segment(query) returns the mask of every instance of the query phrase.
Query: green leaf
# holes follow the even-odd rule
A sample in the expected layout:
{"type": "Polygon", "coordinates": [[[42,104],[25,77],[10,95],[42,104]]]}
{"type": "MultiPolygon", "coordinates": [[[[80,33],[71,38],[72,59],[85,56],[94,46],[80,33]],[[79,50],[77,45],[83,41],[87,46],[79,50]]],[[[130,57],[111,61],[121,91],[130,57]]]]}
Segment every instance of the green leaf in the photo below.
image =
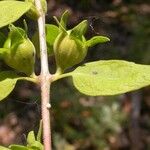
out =
{"type": "Polygon", "coordinates": [[[94,36],[94,37],[87,41],[86,42],[86,46],[88,47],[92,47],[97,44],[107,42],[111,40],[107,37],[103,36],[94,36]]]}
{"type": "Polygon", "coordinates": [[[16,27],[12,24],[10,24],[9,27],[10,30],[9,37],[11,40],[11,47],[13,48],[17,45],[21,43],[23,40],[27,38],[26,31],[21,28],[17,27],[16,27]]]}
{"type": "Polygon", "coordinates": [[[63,77],[71,75],[73,78],[73,82],[76,88],[81,92],[85,94],[93,96],[104,95],[114,95],[128,92],[130,91],[139,89],[146,86],[150,85],[150,66],[148,65],[144,65],[136,64],[132,62],[130,62],[119,60],[110,60],[106,61],[99,61],[85,64],[85,65],[79,67],[72,72],[65,75],[63,77]]]}
{"type": "Polygon", "coordinates": [[[36,141],[34,133],[34,131],[30,131],[28,134],[27,139],[27,143],[30,145],[36,141]]]}
{"type": "Polygon", "coordinates": [[[44,149],[42,144],[38,141],[36,141],[34,133],[34,131],[30,131],[28,135],[27,140],[28,146],[27,144],[28,148],[29,148],[37,150],[43,150],[44,149]]]}
{"type": "Polygon", "coordinates": [[[78,38],[80,38],[84,35],[87,30],[88,23],[87,20],[84,20],[72,29],[70,35],[74,36],[78,38]]]}
{"type": "MultiPolygon", "coordinates": [[[[49,57],[51,55],[53,55],[53,45],[56,38],[59,33],[59,28],[57,26],[50,24],[46,24],[45,28],[46,32],[46,40],[48,53],[49,57]]],[[[32,41],[34,45],[37,52],[38,58],[40,55],[40,51],[39,40],[39,36],[37,31],[33,36],[32,39],[32,41]]]]}
{"type": "Polygon", "coordinates": [[[42,144],[40,142],[36,141],[33,143],[31,143],[33,144],[28,147],[35,150],[44,150],[44,148],[42,144]]]}
{"type": "Polygon", "coordinates": [[[55,40],[59,33],[59,28],[57,26],[50,24],[46,24],[45,28],[46,30],[46,40],[48,44],[52,46],[53,45],[55,40]]]}
{"type": "Polygon", "coordinates": [[[66,27],[69,15],[69,11],[67,10],[62,14],[61,18],[60,23],[65,30],[66,28],[66,27]]]}
{"type": "Polygon", "coordinates": [[[11,149],[1,146],[0,145],[0,150],[9,150],[11,149]]]}
{"type": "Polygon", "coordinates": [[[42,120],[40,120],[40,123],[37,135],[37,138],[36,138],[38,142],[41,142],[42,132],[42,123],[43,125],[42,120]]]}
{"type": "Polygon", "coordinates": [[[13,72],[11,71],[2,71],[4,72],[0,72],[0,100],[4,99],[6,97],[11,93],[14,88],[16,83],[19,78],[20,77],[13,72]]]}
{"type": "Polygon", "coordinates": [[[56,16],[53,16],[53,17],[55,20],[59,28],[59,31],[62,32],[67,33],[67,31],[61,24],[58,20],[56,16]]]}
{"type": "Polygon", "coordinates": [[[51,55],[53,54],[53,45],[55,40],[59,33],[59,28],[57,26],[50,24],[46,24],[46,39],[48,50],[48,54],[51,55]]]}
{"type": "Polygon", "coordinates": [[[7,25],[17,20],[25,13],[29,10],[32,5],[32,4],[27,2],[13,1],[0,1],[0,27],[6,26],[7,25]]]}
{"type": "Polygon", "coordinates": [[[12,150],[33,150],[31,149],[30,149],[24,146],[20,145],[11,145],[8,147],[12,150]]]}

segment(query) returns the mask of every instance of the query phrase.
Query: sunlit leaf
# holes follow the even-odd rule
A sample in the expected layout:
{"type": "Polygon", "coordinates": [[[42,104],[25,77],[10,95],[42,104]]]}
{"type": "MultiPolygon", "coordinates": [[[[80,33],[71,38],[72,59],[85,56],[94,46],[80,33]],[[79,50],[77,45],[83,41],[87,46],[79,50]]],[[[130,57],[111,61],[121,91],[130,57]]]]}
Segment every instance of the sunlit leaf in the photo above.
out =
{"type": "Polygon", "coordinates": [[[55,40],[59,33],[59,28],[57,26],[50,24],[46,24],[46,40],[48,49],[48,53],[49,55],[53,54],[53,45],[55,40]]]}
{"type": "Polygon", "coordinates": [[[11,145],[8,147],[12,150],[32,150],[27,147],[20,145],[11,145]]]}
{"type": "Polygon", "coordinates": [[[34,133],[34,131],[30,131],[28,134],[27,138],[27,142],[29,145],[35,142],[36,141],[34,133]]]}
{"type": "Polygon", "coordinates": [[[32,143],[29,147],[30,148],[37,150],[44,150],[44,148],[42,144],[40,142],[36,141],[32,143]]]}
{"type": "MultiPolygon", "coordinates": [[[[59,33],[59,28],[57,26],[50,24],[46,24],[45,28],[46,32],[46,39],[48,54],[49,56],[53,54],[53,45],[56,38],[59,33]]],[[[37,31],[33,36],[32,39],[32,41],[36,49],[38,57],[40,54],[39,40],[39,36],[37,31]]]]}
{"type": "Polygon", "coordinates": [[[27,147],[32,149],[39,150],[43,150],[44,149],[42,144],[38,141],[36,141],[34,133],[34,131],[30,131],[27,138],[27,143],[28,143],[27,147]]]}
{"type": "Polygon", "coordinates": [[[21,29],[23,28],[15,27],[12,23],[10,26],[9,24],[10,34],[9,32],[9,37],[11,40],[11,47],[12,47],[16,45],[21,43],[27,36],[25,30],[21,29]]]}
{"type": "Polygon", "coordinates": [[[0,145],[0,150],[9,150],[11,149],[1,146],[0,145]]]}
{"type": "Polygon", "coordinates": [[[87,41],[86,42],[87,47],[92,47],[97,44],[102,43],[104,43],[109,41],[111,40],[107,37],[103,36],[94,36],[94,37],[87,41]]]}
{"type": "Polygon", "coordinates": [[[74,37],[80,38],[84,35],[87,30],[88,23],[87,20],[84,20],[76,26],[71,30],[71,35],[76,36],[74,37]]]}
{"type": "Polygon", "coordinates": [[[71,75],[73,79],[73,82],[76,88],[81,92],[87,95],[95,96],[102,95],[114,95],[123,93],[139,89],[146,86],[150,85],[150,66],[148,65],[134,64],[136,63],[119,60],[110,60],[106,61],[99,61],[85,64],[85,65],[79,67],[72,72],[65,75],[63,77],[71,75]]]}
{"type": "Polygon", "coordinates": [[[2,71],[4,72],[0,72],[0,100],[4,99],[6,97],[11,93],[15,86],[17,81],[19,78],[20,77],[13,72],[9,71],[2,71]]]}
{"type": "Polygon", "coordinates": [[[25,13],[29,10],[32,5],[32,4],[27,2],[13,1],[0,1],[0,27],[6,26],[7,25],[17,20],[25,13]]]}

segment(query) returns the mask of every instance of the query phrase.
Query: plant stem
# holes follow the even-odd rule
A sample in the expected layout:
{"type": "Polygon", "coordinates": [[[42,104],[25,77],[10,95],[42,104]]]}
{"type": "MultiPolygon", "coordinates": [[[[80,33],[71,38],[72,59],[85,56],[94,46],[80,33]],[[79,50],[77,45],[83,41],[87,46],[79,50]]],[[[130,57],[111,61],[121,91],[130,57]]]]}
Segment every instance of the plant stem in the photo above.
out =
{"type": "Polygon", "coordinates": [[[44,150],[50,150],[52,149],[51,138],[51,132],[50,119],[50,115],[49,106],[52,106],[49,104],[50,96],[50,82],[49,77],[52,75],[49,72],[48,63],[47,48],[46,44],[45,31],[45,14],[43,12],[41,5],[41,1],[39,0],[35,0],[35,3],[36,7],[40,14],[40,17],[38,19],[38,24],[39,36],[40,48],[41,66],[40,82],[41,88],[41,106],[42,112],[43,130],[43,136],[44,150]]]}

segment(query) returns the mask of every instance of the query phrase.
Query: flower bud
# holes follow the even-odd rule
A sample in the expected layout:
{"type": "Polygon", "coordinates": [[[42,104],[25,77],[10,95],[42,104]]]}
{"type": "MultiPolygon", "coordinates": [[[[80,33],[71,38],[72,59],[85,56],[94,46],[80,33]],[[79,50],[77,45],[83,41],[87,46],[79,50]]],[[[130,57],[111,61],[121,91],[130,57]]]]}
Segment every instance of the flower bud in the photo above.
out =
{"type": "MultiPolygon", "coordinates": [[[[35,55],[35,49],[31,41],[27,38],[28,39],[24,39],[23,41],[12,48],[8,49],[8,51],[5,56],[4,59],[5,63],[9,66],[15,69],[20,72],[22,72],[29,76],[33,73],[34,69],[35,55]]],[[[5,43],[4,46],[8,46],[6,44],[8,43],[5,43]]],[[[8,42],[7,39],[6,42],[8,42]]]]}
{"type": "Polygon", "coordinates": [[[87,53],[87,48],[84,43],[85,38],[82,35],[82,41],[70,35],[70,34],[69,30],[67,33],[61,32],[57,37],[54,43],[54,51],[56,60],[57,68],[57,73],[63,73],[65,69],[69,69],[68,68],[73,66],[81,62],[85,57],[87,53]]]}

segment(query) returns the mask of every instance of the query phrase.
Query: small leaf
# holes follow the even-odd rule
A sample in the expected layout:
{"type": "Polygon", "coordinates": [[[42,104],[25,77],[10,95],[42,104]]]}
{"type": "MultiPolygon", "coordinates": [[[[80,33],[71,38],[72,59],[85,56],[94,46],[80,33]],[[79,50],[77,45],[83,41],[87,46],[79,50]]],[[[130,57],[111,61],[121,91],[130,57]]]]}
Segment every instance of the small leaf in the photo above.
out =
{"type": "Polygon", "coordinates": [[[60,23],[62,26],[62,28],[63,26],[65,30],[66,28],[66,27],[69,15],[69,11],[67,10],[62,14],[61,18],[60,23]]]}
{"type": "Polygon", "coordinates": [[[88,23],[87,20],[84,20],[72,29],[70,35],[74,36],[78,38],[80,38],[84,35],[87,30],[88,23]]]}
{"type": "Polygon", "coordinates": [[[59,33],[59,28],[57,26],[50,24],[46,24],[46,40],[48,49],[48,53],[49,55],[53,54],[53,45],[55,40],[59,33]]]}
{"type": "Polygon", "coordinates": [[[44,148],[42,144],[40,142],[36,141],[33,143],[31,143],[33,144],[28,147],[35,150],[44,150],[44,148]]]}
{"type": "Polygon", "coordinates": [[[53,45],[55,40],[59,33],[59,28],[57,26],[50,24],[46,24],[45,28],[46,30],[46,40],[48,44],[49,42],[49,45],[53,45]]]}
{"type": "Polygon", "coordinates": [[[27,38],[27,36],[25,30],[21,29],[23,28],[15,27],[12,23],[10,26],[9,24],[10,34],[9,32],[9,37],[11,40],[11,47],[13,47],[19,44],[26,38],[27,38]]]}
{"type": "MultiPolygon", "coordinates": [[[[46,32],[46,40],[48,53],[49,57],[51,55],[53,55],[53,45],[56,38],[59,33],[59,28],[57,26],[50,24],[46,24],[45,28],[46,32]]],[[[39,36],[37,31],[33,36],[32,39],[32,41],[34,45],[37,52],[38,58],[40,55],[40,51],[39,40],[39,36]]]]}
{"type": "Polygon", "coordinates": [[[88,47],[92,47],[97,44],[107,42],[111,40],[107,37],[103,36],[94,36],[94,37],[87,41],[86,42],[86,46],[88,47]]]}
{"type": "Polygon", "coordinates": [[[72,75],[73,79],[73,82],[76,88],[81,92],[85,94],[93,96],[104,95],[113,95],[120,94],[134,90],[136,90],[146,86],[150,85],[150,66],[148,65],[144,65],[136,64],[132,62],[130,62],[119,60],[110,60],[108,61],[99,61],[85,64],[85,65],[79,67],[72,72],[65,75],[64,74],[64,78],[66,76],[72,75]]]}
{"type": "Polygon", "coordinates": [[[6,26],[7,25],[17,20],[25,13],[29,10],[32,5],[32,4],[27,2],[13,1],[0,1],[0,27],[6,26]]]}
{"type": "Polygon", "coordinates": [[[37,138],[36,138],[38,142],[41,142],[42,132],[42,120],[40,120],[40,123],[37,135],[37,138]]]}
{"type": "Polygon", "coordinates": [[[31,144],[34,143],[36,141],[34,133],[34,131],[30,131],[28,134],[27,138],[27,142],[29,145],[33,145],[31,144]]]}
{"type": "Polygon", "coordinates": [[[67,33],[66,29],[64,28],[58,20],[56,16],[53,16],[53,17],[55,20],[59,28],[59,31],[62,32],[67,33]]]}
{"type": "Polygon", "coordinates": [[[0,100],[4,99],[6,97],[11,93],[14,88],[16,83],[19,78],[20,77],[13,72],[11,71],[2,71],[4,72],[0,72],[0,100]]]}
{"type": "Polygon", "coordinates": [[[11,149],[1,146],[0,145],[0,150],[9,150],[11,149]]]}
{"type": "Polygon", "coordinates": [[[19,38],[23,38],[22,39],[26,38],[26,32],[27,29],[28,31],[28,28],[25,20],[23,21],[25,28],[26,30],[24,30],[25,29],[23,29],[19,27],[17,27],[12,24],[9,25],[10,33],[12,37],[13,35],[15,39],[15,35],[20,36],[19,38]]]}
{"type": "Polygon", "coordinates": [[[12,150],[32,150],[24,146],[20,145],[11,145],[8,147],[12,150]]]}

